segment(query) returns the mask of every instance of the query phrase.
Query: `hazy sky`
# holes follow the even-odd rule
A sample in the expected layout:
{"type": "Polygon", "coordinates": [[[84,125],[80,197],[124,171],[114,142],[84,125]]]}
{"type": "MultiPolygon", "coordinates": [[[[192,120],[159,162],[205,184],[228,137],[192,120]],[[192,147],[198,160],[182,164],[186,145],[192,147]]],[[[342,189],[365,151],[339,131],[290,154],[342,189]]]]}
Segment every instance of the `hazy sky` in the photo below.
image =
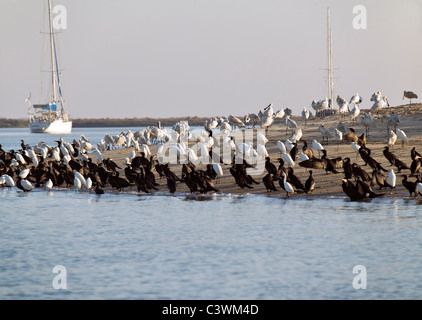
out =
{"type": "MultiPolygon", "coordinates": [[[[60,55],[62,63],[63,93],[72,118],[202,116],[244,115],[249,112],[256,112],[272,102],[276,109],[290,107],[296,115],[314,100],[320,100],[327,96],[326,70],[327,66],[326,15],[329,5],[333,35],[333,64],[336,69],[335,97],[339,94],[348,100],[357,92],[363,97],[362,108],[371,107],[369,99],[373,92],[380,91],[387,96],[391,105],[402,105],[403,90],[411,90],[422,96],[422,0],[360,0],[348,1],[307,0],[297,1],[263,0],[56,0],[54,5],[64,5],[67,10],[67,28],[58,35],[60,55]],[[355,5],[364,5],[367,11],[367,29],[355,29],[352,22],[359,13],[352,13],[355,5]]],[[[48,37],[40,33],[46,0],[0,0],[0,117],[26,118],[27,106],[24,100],[31,91],[33,102],[44,102],[40,92],[40,74],[41,65],[42,43],[48,44],[48,37]]]]}

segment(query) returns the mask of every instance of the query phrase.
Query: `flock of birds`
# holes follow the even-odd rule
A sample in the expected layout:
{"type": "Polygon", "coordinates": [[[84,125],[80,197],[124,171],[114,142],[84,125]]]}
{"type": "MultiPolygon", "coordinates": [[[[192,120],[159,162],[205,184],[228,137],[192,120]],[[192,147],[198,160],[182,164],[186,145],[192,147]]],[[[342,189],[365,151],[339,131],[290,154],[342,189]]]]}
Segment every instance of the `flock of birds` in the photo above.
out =
{"type": "MultiPolygon", "coordinates": [[[[49,146],[43,142],[31,147],[21,140],[21,150],[4,151],[0,144],[0,187],[16,187],[27,193],[35,188],[73,187],[77,190],[93,191],[98,194],[104,193],[104,188],[109,187],[118,191],[134,187],[140,192],[148,193],[159,190],[158,179],[165,179],[170,194],[176,192],[179,183],[184,183],[191,193],[220,192],[216,186],[219,178],[224,175],[223,168],[226,164],[236,185],[242,189],[251,189],[262,182],[252,177],[262,163],[263,183],[267,192],[277,191],[276,183],[289,196],[294,193],[312,193],[317,183],[313,175],[315,170],[324,170],[328,174],[337,174],[343,171],[342,190],[353,201],[373,198],[383,195],[373,191],[374,187],[395,189],[397,177],[393,169],[387,170],[374,158],[366,140],[369,135],[369,129],[374,121],[373,115],[388,104],[388,99],[379,92],[372,94],[373,106],[369,112],[359,118],[359,122],[367,128],[366,132],[358,136],[353,128],[348,128],[342,121],[333,131],[320,123],[319,128],[322,138],[322,144],[314,138],[309,146],[303,137],[302,130],[291,117],[291,110],[287,108],[274,112],[272,103],[256,114],[248,113],[243,120],[232,115],[206,120],[202,134],[191,132],[185,123],[177,123],[169,133],[160,127],[149,127],[144,130],[133,133],[129,130],[116,136],[107,135],[94,147],[83,134],[79,140],[67,142],[62,138],[57,141],[57,146],[49,146]],[[256,149],[251,141],[236,143],[233,127],[242,128],[259,126],[267,131],[276,119],[281,119],[281,123],[292,129],[291,137],[283,142],[279,139],[276,144],[280,152],[277,165],[272,163],[266,145],[269,141],[265,134],[257,132],[256,149]],[[371,169],[370,174],[348,157],[328,158],[324,144],[328,144],[329,138],[350,143],[352,149],[371,169]],[[104,151],[124,147],[132,148],[125,160],[125,164],[120,166],[111,159],[103,156],[104,151]],[[175,152],[177,163],[182,164],[180,177],[175,173],[170,163],[161,156],[166,142],[173,142],[170,152],[175,152]],[[213,130],[219,128],[222,134],[223,144],[228,146],[228,154],[220,155],[221,141],[213,135],[213,130]],[[304,184],[293,170],[296,165],[310,171],[304,184]],[[157,155],[153,156],[149,148],[150,144],[156,144],[157,155]],[[183,134],[190,141],[197,143],[190,147],[182,139],[183,134]],[[206,164],[202,169],[198,166],[202,163],[206,164]]],[[[388,139],[383,154],[392,166],[396,166],[398,174],[403,170],[410,170],[410,176],[402,174],[402,184],[409,192],[410,196],[422,195],[422,185],[419,172],[422,162],[422,156],[413,148],[410,155],[412,161],[410,165],[391,152],[397,139],[408,142],[406,134],[397,127],[400,119],[393,112],[387,120],[387,126],[394,126],[394,130],[388,128],[388,139]],[[416,177],[416,181],[409,181],[411,177],[416,177]]],[[[357,93],[348,102],[338,95],[337,100],[340,115],[348,113],[352,122],[357,120],[360,113],[359,106],[363,99],[357,93]]],[[[327,99],[312,102],[312,107],[320,117],[330,103],[327,99]]],[[[313,115],[304,107],[301,118],[306,121],[313,115]]],[[[418,96],[405,91],[404,96],[410,99],[418,96]]]]}

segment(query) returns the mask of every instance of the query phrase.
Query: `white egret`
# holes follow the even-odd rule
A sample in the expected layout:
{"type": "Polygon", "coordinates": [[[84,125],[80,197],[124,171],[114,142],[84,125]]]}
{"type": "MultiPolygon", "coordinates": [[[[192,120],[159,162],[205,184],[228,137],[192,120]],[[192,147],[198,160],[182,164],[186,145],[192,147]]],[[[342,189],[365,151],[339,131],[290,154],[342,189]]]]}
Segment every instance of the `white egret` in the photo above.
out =
{"type": "Polygon", "coordinates": [[[387,145],[392,148],[396,141],[397,141],[397,137],[396,133],[392,130],[391,129],[388,135],[387,141],[387,145]]]}
{"type": "Polygon", "coordinates": [[[294,193],[294,189],[290,183],[288,182],[287,181],[286,173],[284,171],[282,174],[283,179],[283,183],[284,189],[286,191],[287,197],[289,197],[290,193],[294,193]]]}
{"type": "Polygon", "coordinates": [[[45,183],[45,187],[47,190],[51,190],[53,186],[53,183],[51,179],[50,179],[45,183]]]}
{"type": "Polygon", "coordinates": [[[402,140],[402,144],[403,148],[404,146],[405,141],[406,143],[410,141],[409,140],[406,134],[403,130],[397,128],[396,131],[397,138],[402,140]]]}
{"type": "Polygon", "coordinates": [[[27,168],[23,170],[19,173],[19,177],[23,179],[26,179],[29,173],[30,173],[30,169],[27,168]]]}
{"type": "Polygon", "coordinates": [[[23,179],[19,181],[21,182],[20,183],[25,192],[28,192],[35,188],[34,187],[28,180],[23,179]]]}
{"type": "Polygon", "coordinates": [[[277,141],[277,145],[281,152],[282,153],[284,152],[285,154],[286,150],[287,152],[285,144],[281,141],[279,141],[281,140],[277,141]]]}
{"type": "Polygon", "coordinates": [[[390,185],[394,188],[395,188],[396,184],[396,175],[393,169],[391,169],[388,176],[388,180],[390,185]]]}
{"type": "Polygon", "coordinates": [[[290,155],[291,154],[289,154],[285,152],[283,152],[281,156],[282,156],[282,158],[287,166],[293,167],[295,166],[295,162],[294,161],[290,155]]]}

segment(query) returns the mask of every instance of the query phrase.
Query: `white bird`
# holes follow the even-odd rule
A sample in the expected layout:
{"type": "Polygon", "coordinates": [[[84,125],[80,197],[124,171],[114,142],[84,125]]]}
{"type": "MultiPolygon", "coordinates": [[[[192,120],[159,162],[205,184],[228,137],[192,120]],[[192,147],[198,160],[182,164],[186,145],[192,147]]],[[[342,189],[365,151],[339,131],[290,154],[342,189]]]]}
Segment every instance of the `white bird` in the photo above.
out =
{"type": "Polygon", "coordinates": [[[76,175],[74,178],[74,185],[77,190],[80,190],[82,186],[82,183],[76,175]]]}
{"type": "Polygon", "coordinates": [[[409,140],[406,134],[403,130],[397,128],[396,131],[397,138],[402,140],[402,145],[404,146],[405,141],[406,143],[410,141],[409,140]]]}
{"type": "Polygon", "coordinates": [[[320,154],[321,151],[325,149],[324,148],[316,139],[313,139],[312,143],[312,147],[320,154]]]}
{"type": "Polygon", "coordinates": [[[341,116],[349,111],[348,104],[346,100],[338,95],[336,99],[336,101],[339,107],[339,112],[340,116],[341,116]]]}
{"type": "Polygon", "coordinates": [[[16,160],[20,162],[22,164],[27,164],[23,157],[20,153],[16,153],[15,156],[16,160]]]}
{"type": "Polygon", "coordinates": [[[36,168],[37,165],[38,167],[39,161],[37,156],[36,156],[32,158],[31,157],[32,162],[36,168]]]}
{"type": "Polygon", "coordinates": [[[92,179],[89,177],[88,177],[85,182],[85,187],[88,189],[86,190],[90,190],[92,186],[92,179]]]}
{"type": "Polygon", "coordinates": [[[288,198],[290,193],[294,193],[294,190],[292,186],[288,181],[287,183],[286,177],[286,173],[284,172],[282,173],[283,179],[283,185],[287,195],[288,198]]]}
{"type": "Polygon", "coordinates": [[[28,175],[30,171],[31,170],[27,168],[27,169],[22,170],[19,174],[19,177],[23,179],[27,179],[26,178],[28,175]]]}
{"type": "Polygon", "coordinates": [[[51,179],[50,179],[45,183],[45,187],[47,190],[51,190],[53,186],[53,183],[51,179]]]}
{"type": "Polygon", "coordinates": [[[27,180],[24,179],[20,181],[22,188],[23,186],[24,191],[28,192],[32,190],[33,188],[34,190],[34,186],[27,180]]]}
{"type": "Polygon", "coordinates": [[[274,120],[275,119],[271,116],[262,116],[261,118],[261,122],[260,126],[266,130],[267,131],[268,129],[272,124],[274,120]]]}
{"type": "Polygon", "coordinates": [[[290,152],[291,150],[294,146],[294,144],[295,142],[289,139],[287,139],[284,144],[286,148],[287,152],[290,152]]]}
{"type": "Polygon", "coordinates": [[[416,185],[416,190],[418,194],[422,196],[422,184],[421,182],[417,182],[416,185]]]}
{"type": "Polygon", "coordinates": [[[15,183],[12,177],[6,174],[4,175],[3,175],[7,187],[14,187],[15,185],[15,183]]]}
{"type": "Polygon", "coordinates": [[[80,179],[81,185],[86,185],[86,180],[83,175],[78,172],[79,171],[74,171],[74,177],[78,179],[79,181],[80,179]]]}
{"type": "Polygon", "coordinates": [[[269,140],[268,139],[265,135],[260,132],[257,132],[257,144],[265,145],[269,140]]]}
{"type": "Polygon", "coordinates": [[[353,121],[357,122],[357,119],[360,113],[360,107],[359,109],[358,105],[355,105],[353,109],[350,112],[351,121],[353,121]]]}
{"type": "Polygon", "coordinates": [[[40,153],[43,159],[46,159],[48,155],[48,151],[47,147],[42,147],[40,151],[40,153]]]}
{"type": "Polygon", "coordinates": [[[285,116],[285,112],[284,109],[280,109],[280,110],[276,112],[273,116],[275,119],[280,119],[284,117],[285,116]]]}
{"type": "Polygon", "coordinates": [[[305,125],[306,127],[306,123],[310,116],[310,114],[309,109],[308,111],[306,107],[304,107],[301,113],[301,116],[304,121],[305,121],[305,125]]]}
{"type": "Polygon", "coordinates": [[[257,154],[263,158],[268,157],[268,152],[265,146],[260,144],[258,144],[257,147],[257,154]]]}
{"type": "Polygon", "coordinates": [[[290,155],[290,154],[283,152],[281,156],[282,156],[282,158],[285,162],[287,166],[293,167],[295,166],[295,162],[294,161],[290,155]]]}
{"type": "Polygon", "coordinates": [[[365,115],[361,117],[361,123],[366,129],[366,135],[369,136],[369,128],[372,127],[376,127],[375,122],[372,116],[368,113],[365,114],[365,115]]]}
{"type": "Polygon", "coordinates": [[[322,138],[322,142],[323,144],[325,140],[328,145],[328,139],[331,138],[331,133],[330,129],[326,127],[322,124],[319,125],[319,130],[321,134],[323,139],[322,138]]]}
{"type": "Polygon", "coordinates": [[[97,149],[94,149],[93,153],[99,162],[102,162],[103,160],[103,156],[101,152],[96,148],[97,149]]]}
{"type": "Polygon", "coordinates": [[[351,104],[356,105],[361,103],[362,102],[362,98],[360,97],[358,93],[356,93],[356,94],[352,96],[349,102],[349,104],[351,104]]]}
{"type": "Polygon", "coordinates": [[[287,115],[284,119],[284,123],[286,126],[286,135],[287,133],[288,128],[294,129],[298,128],[298,127],[297,123],[288,116],[287,115]]]}
{"type": "Polygon", "coordinates": [[[393,169],[391,169],[388,176],[388,180],[390,185],[394,188],[396,185],[396,175],[393,169]]]}
{"type": "Polygon", "coordinates": [[[356,153],[356,158],[358,157],[359,149],[360,149],[360,145],[356,142],[351,142],[351,146],[352,150],[356,153]]]}
{"type": "Polygon", "coordinates": [[[377,92],[375,93],[371,96],[370,101],[376,102],[381,100],[382,99],[382,95],[381,92],[377,92]]]}
{"type": "Polygon", "coordinates": [[[303,135],[302,129],[300,128],[297,129],[293,131],[295,132],[292,133],[291,140],[294,142],[300,141],[303,135]]]}
{"type": "Polygon", "coordinates": [[[136,154],[135,150],[131,150],[128,156],[129,160],[133,160],[131,159],[135,158],[136,154]]]}
{"type": "Polygon", "coordinates": [[[223,176],[223,170],[220,164],[218,163],[213,163],[212,165],[214,170],[218,176],[223,176]]]}
{"type": "Polygon", "coordinates": [[[387,145],[392,148],[395,143],[397,140],[397,136],[394,131],[390,130],[389,134],[388,135],[387,141],[387,145]]]}
{"type": "Polygon", "coordinates": [[[373,112],[378,114],[379,110],[383,108],[385,105],[389,106],[389,104],[387,99],[388,98],[384,96],[379,100],[374,103],[370,110],[373,112]]]}
{"type": "Polygon", "coordinates": [[[302,152],[300,152],[299,155],[299,159],[302,161],[309,160],[309,157],[305,154],[302,152]]]}
{"type": "Polygon", "coordinates": [[[281,152],[281,153],[285,152],[284,153],[286,152],[286,148],[285,144],[281,141],[279,141],[281,140],[277,141],[277,145],[281,152]]]}

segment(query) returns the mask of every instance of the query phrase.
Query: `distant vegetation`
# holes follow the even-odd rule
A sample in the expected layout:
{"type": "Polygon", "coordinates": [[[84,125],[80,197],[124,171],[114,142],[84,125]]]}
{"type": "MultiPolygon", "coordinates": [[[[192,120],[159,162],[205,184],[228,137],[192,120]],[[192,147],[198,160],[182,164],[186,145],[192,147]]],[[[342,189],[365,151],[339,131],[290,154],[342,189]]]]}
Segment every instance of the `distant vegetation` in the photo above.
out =
{"type": "MultiPolygon", "coordinates": [[[[86,128],[93,127],[136,127],[153,126],[157,126],[159,121],[161,122],[161,126],[171,126],[180,121],[188,121],[190,126],[200,126],[204,125],[205,121],[209,119],[204,117],[189,117],[159,118],[133,118],[115,119],[111,118],[93,119],[72,119],[73,127],[82,127],[86,128]]],[[[27,120],[21,119],[14,119],[0,118],[0,128],[23,128],[28,126],[27,120]]]]}

